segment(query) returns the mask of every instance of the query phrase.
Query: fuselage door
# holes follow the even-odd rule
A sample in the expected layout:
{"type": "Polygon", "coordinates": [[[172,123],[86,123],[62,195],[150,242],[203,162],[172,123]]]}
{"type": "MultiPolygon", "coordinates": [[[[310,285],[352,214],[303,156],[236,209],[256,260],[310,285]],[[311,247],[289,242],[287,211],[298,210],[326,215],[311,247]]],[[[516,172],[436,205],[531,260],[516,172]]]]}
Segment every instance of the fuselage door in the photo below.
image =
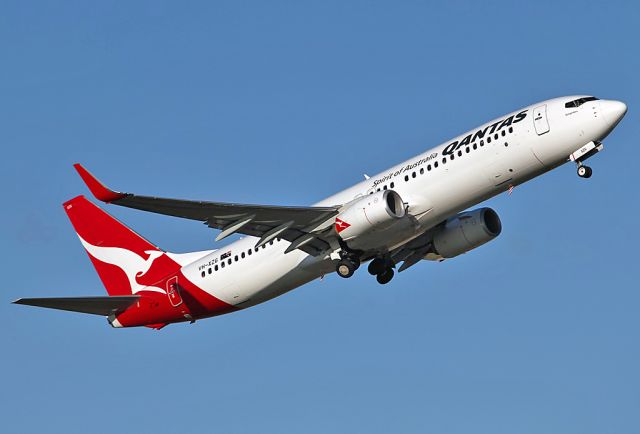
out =
{"type": "Polygon", "coordinates": [[[547,117],[547,105],[541,105],[543,106],[536,107],[533,112],[534,126],[536,131],[538,135],[542,135],[550,131],[550,129],[547,117]]]}

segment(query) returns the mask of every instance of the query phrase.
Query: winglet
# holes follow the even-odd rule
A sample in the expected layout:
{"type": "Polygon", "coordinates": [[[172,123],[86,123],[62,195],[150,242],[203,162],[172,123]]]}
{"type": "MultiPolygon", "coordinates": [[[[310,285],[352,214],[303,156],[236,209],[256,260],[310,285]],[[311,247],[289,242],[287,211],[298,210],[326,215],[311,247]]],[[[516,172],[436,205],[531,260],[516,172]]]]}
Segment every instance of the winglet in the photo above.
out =
{"type": "Polygon", "coordinates": [[[111,190],[104,185],[79,163],[75,163],[74,167],[89,189],[98,200],[108,203],[126,197],[127,194],[118,192],[111,190]]]}

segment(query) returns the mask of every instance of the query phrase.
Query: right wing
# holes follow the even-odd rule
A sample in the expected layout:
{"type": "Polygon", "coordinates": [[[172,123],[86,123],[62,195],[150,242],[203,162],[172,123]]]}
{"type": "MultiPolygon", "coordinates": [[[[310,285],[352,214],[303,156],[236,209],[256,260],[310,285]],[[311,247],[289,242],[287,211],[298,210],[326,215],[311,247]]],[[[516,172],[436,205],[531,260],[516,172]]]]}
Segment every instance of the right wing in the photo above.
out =
{"type": "Polygon", "coordinates": [[[286,253],[298,248],[316,257],[328,251],[336,238],[334,227],[335,217],[338,213],[339,207],[299,207],[264,205],[253,205],[151,197],[113,191],[99,181],[79,163],[74,166],[94,196],[103,202],[156,213],[202,221],[212,228],[222,230],[215,240],[220,240],[236,232],[260,238],[256,245],[258,247],[276,238],[281,238],[291,242],[286,253]]]}
{"type": "Polygon", "coordinates": [[[133,295],[129,296],[108,296],[86,297],[67,297],[45,298],[22,298],[14,301],[13,304],[19,304],[85,313],[106,316],[121,312],[139,300],[140,295],[133,295]]]}

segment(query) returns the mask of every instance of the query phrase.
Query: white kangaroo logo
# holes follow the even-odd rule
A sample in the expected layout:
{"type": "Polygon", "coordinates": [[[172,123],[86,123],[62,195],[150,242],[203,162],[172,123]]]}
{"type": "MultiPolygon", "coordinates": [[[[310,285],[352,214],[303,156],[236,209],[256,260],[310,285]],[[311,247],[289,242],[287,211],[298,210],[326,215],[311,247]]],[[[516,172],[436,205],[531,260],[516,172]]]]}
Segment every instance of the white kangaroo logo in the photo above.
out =
{"type": "Polygon", "coordinates": [[[165,293],[167,292],[159,287],[139,285],[135,278],[144,275],[150,268],[155,260],[164,254],[164,252],[155,250],[148,250],[144,252],[150,256],[146,260],[137,254],[124,248],[114,247],[105,247],[92,245],[78,235],[82,244],[92,257],[102,262],[117,266],[126,274],[133,294],[143,290],[165,293]]]}

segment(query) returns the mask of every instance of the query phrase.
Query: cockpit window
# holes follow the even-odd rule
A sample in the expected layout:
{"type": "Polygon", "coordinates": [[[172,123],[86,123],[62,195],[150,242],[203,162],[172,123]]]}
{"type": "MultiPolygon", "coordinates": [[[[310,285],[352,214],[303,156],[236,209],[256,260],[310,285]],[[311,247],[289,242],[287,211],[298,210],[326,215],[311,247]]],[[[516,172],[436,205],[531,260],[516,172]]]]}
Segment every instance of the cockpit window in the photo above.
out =
{"type": "Polygon", "coordinates": [[[574,100],[569,102],[565,104],[565,108],[569,108],[578,107],[587,102],[591,101],[598,100],[598,98],[591,96],[589,97],[585,97],[574,100]]]}

